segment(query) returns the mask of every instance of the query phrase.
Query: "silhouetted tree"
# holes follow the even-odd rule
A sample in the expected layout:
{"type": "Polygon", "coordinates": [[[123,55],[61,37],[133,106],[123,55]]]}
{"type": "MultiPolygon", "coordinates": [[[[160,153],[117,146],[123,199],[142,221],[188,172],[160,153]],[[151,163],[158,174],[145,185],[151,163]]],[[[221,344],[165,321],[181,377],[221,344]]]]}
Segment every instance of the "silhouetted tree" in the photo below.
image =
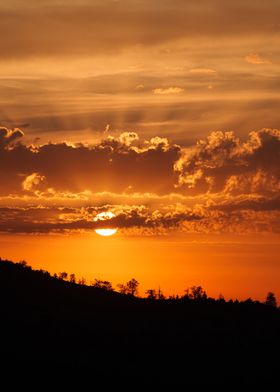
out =
{"type": "Polygon", "coordinates": [[[69,279],[71,283],[76,283],[76,277],[74,273],[70,274],[70,275],[69,279]]]}
{"type": "Polygon", "coordinates": [[[147,298],[152,299],[154,299],[152,300],[156,299],[156,290],[152,289],[149,289],[144,293],[147,294],[147,298]]]}
{"type": "Polygon", "coordinates": [[[60,272],[58,276],[60,278],[58,279],[66,280],[68,276],[68,273],[66,272],[60,272]]]}
{"type": "Polygon", "coordinates": [[[159,286],[158,290],[157,297],[158,300],[162,300],[166,298],[165,297],[160,288],[159,286]]]}
{"type": "Polygon", "coordinates": [[[111,282],[105,280],[105,281],[97,279],[95,279],[95,280],[92,285],[92,286],[100,288],[108,291],[112,291],[113,289],[111,282]]]}
{"type": "Polygon", "coordinates": [[[277,307],[277,303],[275,295],[273,292],[268,292],[265,303],[266,305],[274,307],[277,307]]]}
{"type": "Polygon", "coordinates": [[[224,303],[225,302],[225,298],[224,298],[223,294],[219,294],[219,296],[218,301],[224,303]]]}
{"type": "Polygon", "coordinates": [[[50,274],[47,270],[41,269],[39,269],[39,271],[42,275],[46,276],[50,276],[50,274]]]}
{"type": "Polygon", "coordinates": [[[82,277],[78,280],[78,284],[81,285],[86,285],[86,279],[83,277],[82,277]]]}
{"type": "Polygon", "coordinates": [[[128,294],[128,289],[126,284],[117,284],[118,289],[119,293],[124,294],[128,294]]]}
{"type": "Polygon", "coordinates": [[[132,279],[131,280],[127,282],[126,287],[127,285],[128,294],[132,295],[133,296],[137,295],[138,291],[139,282],[135,279],[134,278],[132,279]]]}
{"type": "Polygon", "coordinates": [[[128,294],[134,296],[138,293],[138,289],[139,283],[136,279],[133,278],[125,284],[117,284],[118,290],[121,294],[128,294]]]}
{"type": "Polygon", "coordinates": [[[186,292],[185,298],[189,298],[195,300],[207,299],[207,295],[206,293],[201,286],[193,286],[184,291],[186,292]]]}
{"type": "Polygon", "coordinates": [[[179,300],[180,298],[178,294],[174,295],[175,294],[171,295],[167,298],[170,300],[179,300]]]}

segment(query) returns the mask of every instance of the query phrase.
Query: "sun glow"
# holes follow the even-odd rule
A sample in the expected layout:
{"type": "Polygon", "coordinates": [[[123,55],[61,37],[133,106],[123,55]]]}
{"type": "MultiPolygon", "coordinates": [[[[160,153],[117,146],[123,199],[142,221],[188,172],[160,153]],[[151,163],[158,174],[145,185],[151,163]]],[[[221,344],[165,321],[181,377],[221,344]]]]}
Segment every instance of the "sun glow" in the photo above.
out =
{"type": "Polygon", "coordinates": [[[103,236],[110,236],[116,233],[117,231],[116,227],[115,229],[96,229],[95,232],[100,235],[103,236]]]}
{"type": "MultiPolygon", "coordinates": [[[[109,211],[105,212],[102,212],[97,215],[94,219],[95,222],[97,222],[109,220],[115,217],[115,216],[116,215],[109,211]]],[[[110,236],[114,235],[117,231],[119,229],[115,228],[97,228],[99,229],[95,229],[95,231],[98,235],[105,236],[110,236]]]]}

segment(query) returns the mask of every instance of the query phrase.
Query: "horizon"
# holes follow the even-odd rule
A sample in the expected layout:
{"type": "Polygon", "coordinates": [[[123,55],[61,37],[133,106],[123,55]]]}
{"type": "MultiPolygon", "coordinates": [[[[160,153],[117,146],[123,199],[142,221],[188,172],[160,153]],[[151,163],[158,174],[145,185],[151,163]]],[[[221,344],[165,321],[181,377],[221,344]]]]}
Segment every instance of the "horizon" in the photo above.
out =
{"type": "Polygon", "coordinates": [[[196,300],[210,300],[236,303],[247,302],[265,304],[279,309],[275,294],[271,291],[268,291],[266,295],[262,300],[253,298],[249,296],[240,299],[236,298],[227,298],[221,293],[216,297],[209,296],[206,289],[199,285],[193,285],[186,288],[182,294],[175,293],[167,295],[162,289],[160,285],[156,288],[141,289],[141,283],[133,276],[129,281],[118,283],[114,286],[111,281],[95,278],[88,281],[82,276],[78,276],[74,273],[69,273],[65,271],[50,273],[50,271],[42,269],[35,269],[24,260],[16,261],[0,258],[0,263],[6,263],[21,267],[23,271],[26,269],[32,272],[37,272],[42,273],[43,276],[80,286],[93,287],[98,288],[104,291],[117,293],[141,299],[160,300],[166,301],[171,300],[193,299],[196,300]]]}
{"type": "Polygon", "coordinates": [[[165,295],[182,295],[186,288],[194,285],[203,287],[209,296],[243,300],[249,297],[262,301],[270,290],[280,300],[280,120],[279,112],[280,49],[279,1],[233,0],[194,1],[170,0],[133,0],[31,1],[11,0],[0,5],[0,72],[1,99],[0,132],[0,257],[10,260],[25,260],[32,268],[48,270],[52,273],[65,271],[90,280],[95,278],[112,282],[114,286],[135,277],[140,283],[140,292],[160,286],[165,295]]]}

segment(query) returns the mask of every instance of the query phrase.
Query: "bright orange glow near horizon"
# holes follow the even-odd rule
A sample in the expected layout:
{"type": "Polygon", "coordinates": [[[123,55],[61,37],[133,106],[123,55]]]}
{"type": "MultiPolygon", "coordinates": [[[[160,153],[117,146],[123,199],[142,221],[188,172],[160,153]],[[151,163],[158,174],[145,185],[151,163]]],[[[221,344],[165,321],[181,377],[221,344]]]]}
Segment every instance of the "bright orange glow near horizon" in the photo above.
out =
{"type": "Polygon", "coordinates": [[[32,266],[56,272],[63,270],[85,277],[89,282],[95,278],[110,280],[115,285],[135,277],[140,283],[143,296],[147,289],[160,287],[168,295],[183,293],[188,286],[202,285],[210,295],[217,296],[221,293],[232,298],[264,298],[268,290],[280,295],[280,127],[279,123],[280,37],[279,20],[280,3],[275,1],[235,0],[191,1],[171,0],[160,1],[136,0],[27,1],[13,0],[0,3],[1,22],[0,31],[1,111],[0,130],[0,257],[17,261],[24,259],[32,266]]]}
{"type": "Polygon", "coordinates": [[[239,237],[232,238],[223,243],[221,237],[204,238],[196,239],[181,240],[174,238],[141,238],[133,237],[127,238],[119,234],[109,237],[76,235],[68,236],[44,235],[36,237],[21,235],[15,237],[10,235],[0,238],[1,258],[10,258],[17,262],[24,259],[35,269],[44,269],[49,271],[53,274],[63,271],[76,274],[78,278],[85,278],[89,285],[95,278],[111,281],[114,288],[119,283],[124,283],[134,277],[139,281],[140,295],[145,296],[145,292],[151,288],[156,289],[160,288],[165,295],[183,295],[186,289],[194,285],[202,285],[208,295],[217,298],[222,293],[226,299],[245,299],[249,297],[263,301],[268,291],[272,291],[280,298],[279,278],[280,270],[279,259],[280,245],[274,240],[269,241],[265,238],[260,238],[258,242],[254,242],[252,237],[249,242],[239,237]]]}

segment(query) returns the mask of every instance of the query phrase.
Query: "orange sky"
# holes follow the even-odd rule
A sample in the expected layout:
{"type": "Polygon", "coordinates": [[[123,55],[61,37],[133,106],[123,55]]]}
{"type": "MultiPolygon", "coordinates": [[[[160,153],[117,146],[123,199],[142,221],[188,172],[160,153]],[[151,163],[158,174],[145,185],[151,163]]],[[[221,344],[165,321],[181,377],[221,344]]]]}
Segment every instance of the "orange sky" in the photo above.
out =
{"type": "Polygon", "coordinates": [[[103,0],[33,1],[11,0],[0,5],[0,87],[0,256],[15,260],[24,259],[35,267],[57,272],[63,270],[85,276],[89,280],[99,278],[111,280],[115,285],[134,277],[140,281],[142,291],[160,285],[166,294],[181,293],[190,285],[200,284],[213,296],[264,298],[267,291],[272,290],[280,297],[279,250],[280,187],[279,72],[280,51],[279,1],[242,0],[228,1],[138,0],[103,0]],[[118,228],[118,233],[111,238],[101,238],[93,231],[103,225],[118,228]],[[112,211],[114,218],[102,223],[95,219],[100,212],[112,211]]]}
{"type": "Polygon", "coordinates": [[[271,290],[280,296],[279,277],[280,271],[279,258],[280,246],[276,239],[270,239],[259,237],[255,243],[253,238],[241,238],[233,235],[224,242],[220,236],[206,236],[191,240],[190,235],[183,238],[162,237],[152,238],[126,237],[119,234],[109,238],[103,238],[95,234],[89,236],[81,235],[61,236],[53,235],[34,237],[23,235],[13,236],[7,235],[1,237],[0,242],[2,257],[9,257],[16,261],[22,260],[24,254],[30,265],[37,269],[44,268],[52,273],[66,271],[70,274],[74,272],[78,278],[85,277],[89,283],[96,278],[111,281],[115,287],[119,283],[123,283],[135,276],[140,283],[140,294],[144,295],[145,291],[150,288],[161,289],[165,295],[184,294],[185,289],[193,285],[202,285],[210,296],[217,297],[222,293],[227,299],[234,298],[245,299],[250,296],[263,301],[267,292],[271,290]]]}

